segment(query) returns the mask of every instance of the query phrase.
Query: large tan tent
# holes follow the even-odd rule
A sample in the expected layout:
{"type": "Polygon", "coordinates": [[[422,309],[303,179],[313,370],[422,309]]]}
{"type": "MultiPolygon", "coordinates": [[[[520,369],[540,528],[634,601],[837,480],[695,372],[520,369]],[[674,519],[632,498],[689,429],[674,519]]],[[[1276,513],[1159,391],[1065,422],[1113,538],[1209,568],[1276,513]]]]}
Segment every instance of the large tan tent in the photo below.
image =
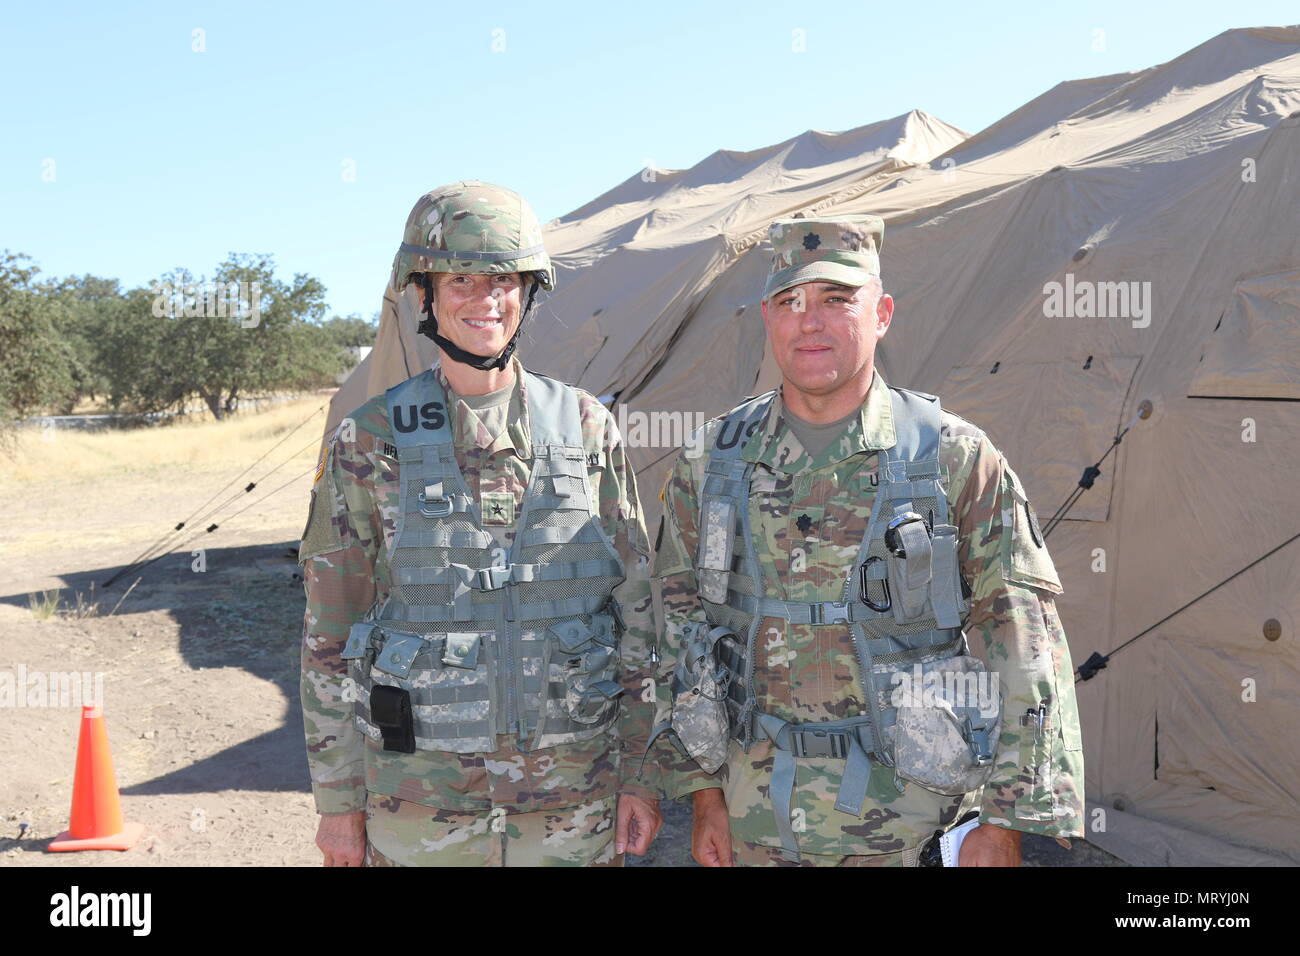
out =
{"type": "MultiPolygon", "coordinates": [[[[1300,481],[1300,27],[1231,30],[1158,67],[1060,84],[973,137],[920,112],[839,134],[810,132],[764,150],[716,153],[687,171],[647,170],[547,227],[547,244],[559,268],[559,286],[533,321],[520,350],[527,364],[614,400],[630,441],[652,533],[658,520],[658,492],[681,432],[665,424],[713,416],[779,380],[765,349],[758,299],[767,265],[766,224],[783,215],[872,212],[887,220],[881,271],[898,308],[877,358],[888,381],[931,392],[986,430],[1016,468],[1044,521],[1070,496],[1084,468],[1105,455],[1120,427],[1134,425],[1049,539],[1066,591],[1058,601],[1076,665],[1150,629],[1078,688],[1084,735],[1090,840],[1131,862],[1148,865],[1300,863],[1300,540],[1231,576],[1300,531],[1294,504],[1300,481]],[[1223,586],[1162,623],[1166,616],[1231,577],[1223,586]],[[1154,411],[1134,421],[1143,401],[1154,411]]],[[[431,363],[432,344],[415,334],[414,300],[385,298],[376,348],[336,397],[331,420],[431,363]]]]}

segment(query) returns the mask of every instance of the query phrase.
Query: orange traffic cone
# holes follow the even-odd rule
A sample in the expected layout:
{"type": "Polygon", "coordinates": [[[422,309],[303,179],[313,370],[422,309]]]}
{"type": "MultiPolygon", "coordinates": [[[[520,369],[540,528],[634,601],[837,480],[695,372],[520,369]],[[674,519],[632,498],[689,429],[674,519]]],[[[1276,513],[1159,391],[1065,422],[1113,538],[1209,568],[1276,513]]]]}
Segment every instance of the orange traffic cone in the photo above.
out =
{"type": "Polygon", "coordinates": [[[131,848],[141,836],[144,827],[140,824],[124,824],[103,715],[98,705],[83,706],[77,754],[69,830],[60,833],[47,849],[51,851],[69,851],[91,849],[125,850],[131,848]]]}

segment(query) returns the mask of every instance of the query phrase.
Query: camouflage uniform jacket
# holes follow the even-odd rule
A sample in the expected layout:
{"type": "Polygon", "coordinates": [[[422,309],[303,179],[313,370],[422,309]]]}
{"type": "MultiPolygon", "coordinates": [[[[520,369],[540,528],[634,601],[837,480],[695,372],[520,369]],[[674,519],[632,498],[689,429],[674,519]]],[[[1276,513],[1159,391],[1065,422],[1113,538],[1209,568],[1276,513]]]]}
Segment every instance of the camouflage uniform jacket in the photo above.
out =
{"type": "MultiPolygon", "coordinates": [[[[421,751],[410,754],[386,751],[352,725],[354,689],[340,656],[351,626],[388,593],[391,578],[388,557],[395,533],[399,496],[396,453],[384,395],[375,396],[343,421],[325,448],[300,553],[307,599],[301,657],[301,692],[309,765],[316,808],[321,813],[356,813],[365,807],[365,791],[394,796],[430,807],[466,811],[501,809],[509,814],[576,806],[620,791],[658,798],[658,781],[652,768],[639,781],[622,779],[636,775],[653,717],[654,699],[645,689],[654,669],[649,660],[657,640],[649,588],[649,550],[633,477],[614,420],[594,397],[578,389],[590,484],[598,501],[599,516],[624,565],[626,578],[613,592],[624,618],[620,713],[608,733],[586,740],[528,753],[517,750],[514,735],[498,735],[496,752],[475,754],[421,751]]],[[[517,360],[507,428],[494,438],[474,411],[456,396],[439,370],[454,420],[455,456],[468,488],[477,501],[493,494],[495,519],[485,507],[484,527],[502,548],[510,548],[530,473],[532,456],[523,371],[517,360]]]]}
{"type": "MultiPolygon", "coordinates": [[[[943,412],[939,453],[953,523],[959,527],[959,567],[972,602],[964,626],[972,652],[996,672],[1005,714],[992,777],[982,790],[949,797],[908,782],[901,794],[894,786],[893,771],[874,762],[861,820],[833,809],[844,761],[799,758],[792,815],[801,851],[813,854],[875,854],[912,848],[968,810],[979,808],[981,822],[1053,836],[1082,836],[1083,764],[1070,654],[1052,596],[1062,590],[1016,475],[982,431],[960,417],[943,412]],[[1045,706],[1042,732],[1020,716],[1045,706]]],[[[891,404],[884,380],[877,371],[859,416],[817,457],[808,456],[783,420],[781,396],[749,441],[762,443],[751,486],[750,515],[757,552],[770,596],[797,602],[839,601],[847,570],[865,533],[877,483],[877,450],[895,443],[891,404]]],[[[754,643],[757,708],[792,722],[836,720],[862,714],[858,666],[848,625],[803,626],[767,616],[754,643]]],[[[681,453],[664,487],[665,513],[653,576],[662,579],[667,638],[658,683],[668,684],[687,622],[706,620],[694,575],[699,501],[707,455],[681,453]]],[[[768,791],[774,757],[770,741],[757,742],[747,754],[732,740],[726,762],[711,776],[661,740],[654,749],[669,795],[679,798],[699,788],[722,787],[727,799],[734,839],[780,847],[768,791]]],[[[722,419],[713,419],[690,448],[709,449],[722,419]]]]}

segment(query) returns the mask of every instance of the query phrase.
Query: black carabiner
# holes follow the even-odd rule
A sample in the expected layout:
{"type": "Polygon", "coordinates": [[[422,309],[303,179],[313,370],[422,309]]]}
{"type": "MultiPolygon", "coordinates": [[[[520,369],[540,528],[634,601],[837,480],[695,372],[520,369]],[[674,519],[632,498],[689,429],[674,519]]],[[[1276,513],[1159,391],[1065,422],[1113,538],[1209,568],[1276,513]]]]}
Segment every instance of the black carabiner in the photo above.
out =
{"type": "Polygon", "coordinates": [[[864,561],[860,569],[860,595],[862,602],[872,610],[882,613],[890,611],[893,606],[887,579],[882,579],[881,583],[884,590],[884,605],[878,605],[869,599],[867,589],[868,585],[867,570],[871,563],[884,560],[878,556],[871,556],[864,561]]]}

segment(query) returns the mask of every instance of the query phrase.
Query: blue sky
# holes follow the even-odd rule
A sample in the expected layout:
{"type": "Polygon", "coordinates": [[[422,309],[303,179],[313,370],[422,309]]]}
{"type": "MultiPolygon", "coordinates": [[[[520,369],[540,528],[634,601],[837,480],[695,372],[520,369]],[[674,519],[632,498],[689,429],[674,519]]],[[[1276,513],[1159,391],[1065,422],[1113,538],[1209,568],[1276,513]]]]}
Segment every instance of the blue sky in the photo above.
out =
{"type": "Polygon", "coordinates": [[[327,284],[331,312],[373,314],[407,213],[417,196],[436,185],[468,177],[498,182],[522,192],[545,221],[569,211],[652,163],[663,168],[689,167],[716,149],[753,149],[813,129],[844,130],[921,108],[973,134],[1062,80],[1140,69],[1167,61],[1228,28],[1292,23],[1295,1],[1223,4],[1190,0],[1175,7],[1103,0],[1087,4],[779,3],[718,4],[661,0],[651,4],[567,3],[330,3],[8,4],[0,32],[0,77],[7,92],[0,146],[0,247],[28,253],[48,275],[92,273],[137,285],[180,265],[205,275],[231,251],[273,253],[281,276],[306,271],[327,284]]]}

